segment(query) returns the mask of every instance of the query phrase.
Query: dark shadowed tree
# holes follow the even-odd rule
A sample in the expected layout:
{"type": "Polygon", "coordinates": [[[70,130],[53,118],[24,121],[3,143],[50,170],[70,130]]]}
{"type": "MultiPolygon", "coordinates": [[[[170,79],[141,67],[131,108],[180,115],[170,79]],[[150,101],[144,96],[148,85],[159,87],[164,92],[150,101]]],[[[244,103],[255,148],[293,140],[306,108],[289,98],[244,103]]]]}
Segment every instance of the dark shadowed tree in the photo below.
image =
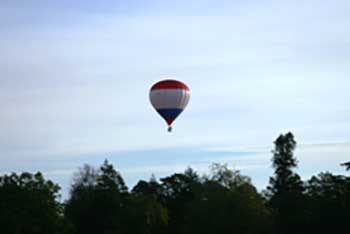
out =
{"type": "Polygon", "coordinates": [[[218,182],[220,184],[226,188],[227,188],[232,190],[239,186],[243,184],[250,184],[250,178],[246,176],[241,175],[239,171],[238,170],[230,169],[227,164],[223,164],[215,163],[211,165],[211,173],[209,176],[210,180],[218,182]]]}
{"type": "Polygon", "coordinates": [[[176,173],[170,176],[161,179],[161,193],[159,197],[160,202],[168,211],[169,222],[168,223],[168,230],[170,234],[177,234],[181,232],[180,230],[185,219],[186,206],[191,202],[192,202],[195,197],[196,192],[200,186],[199,177],[192,169],[188,168],[184,173],[176,173]]]}
{"type": "Polygon", "coordinates": [[[261,195],[259,195],[254,186],[250,182],[250,178],[240,175],[239,171],[229,169],[227,165],[213,164],[211,175],[204,178],[200,189],[196,191],[195,198],[187,205],[185,215],[185,221],[181,230],[182,234],[199,233],[205,234],[208,233],[224,233],[259,234],[270,232],[271,224],[271,218],[270,213],[265,205],[265,201],[261,195]]]}
{"type": "Polygon", "coordinates": [[[305,218],[304,202],[303,191],[304,191],[303,184],[298,174],[297,174],[292,170],[297,167],[297,161],[293,154],[296,147],[296,142],[292,133],[289,133],[279,136],[274,143],[275,147],[273,151],[272,165],[275,170],[274,173],[274,177],[270,177],[270,183],[268,187],[268,192],[270,199],[269,204],[275,213],[275,232],[279,234],[298,233],[303,233],[305,218]]]}
{"type": "Polygon", "coordinates": [[[148,182],[143,180],[141,180],[136,184],[132,190],[132,194],[139,196],[143,196],[155,198],[154,199],[159,201],[162,190],[162,188],[161,186],[157,181],[153,174],[152,176],[148,182]]]}
{"type": "MultiPolygon", "coordinates": [[[[327,234],[342,231],[348,234],[350,215],[350,176],[334,175],[328,172],[314,176],[304,183],[295,171],[298,163],[294,155],[296,142],[292,133],[278,136],[274,143],[272,166],[275,172],[263,197],[253,185],[249,177],[241,175],[238,170],[231,169],[225,164],[212,164],[210,174],[201,177],[190,167],[182,173],[177,173],[158,180],[153,176],[149,181],[141,180],[134,186],[130,194],[121,174],[106,159],[98,169],[85,164],[74,175],[68,200],[63,204],[59,204],[59,186],[49,180],[45,180],[41,173],[32,174],[28,173],[6,175],[0,176],[0,234],[97,234],[192,234],[196,233],[205,234],[219,233],[236,234],[297,234],[310,233],[327,234]]],[[[341,165],[350,171],[350,162],[341,165]]]]}
{"type": "Polygon", "coordinates": [[[346,168],[346,170],[350,171],[350,162],[345,162],[347,163],[340,164],[346,168]]]}
{"type": "Polygon", "coordinates": [[[11,175],[5,175],[0,177],[0,232],[3,234],[36,234],[59,233],[65,233],[64,229],[68,229],[68,223],[64,223],[63,217],[61,214],[60,206],[57,200],[58,196],[59,186],[51,181],[49,180],[45,180],[41,173],[32,174],[25,172],[21,174],[12,173],[11,175]]]}
{"type": "Polygon", "coordinates": [[[153,198],[148,196],[140,195],[130,195],[126,203],[127,207],[125,211],[124,225],[128,228],[125,228],[125,234],[163,234],[167,233],[168,222],[168,218],[167,211],[160,203],[153,198]]]}
{"type": "Polygon", "coordinates": [[[124,217],[123,213],[125,208],[125,200],[127,195],[127,188],[121,176],[106,159],[102,165],[97,171],[90,166],[85,166],[76,173],[70,194],[70,197],[66,205],[65,214],[69,220],[73,223],[78,234],[101,233],[124,233],[123,221],[124,217]]]}
{"type": "Polygon", "coordinates": [[[335,228],[338,230],[349,230],[350,208],[350,178],[340,175],[334,175],[328,172],[326,173],[322,173],[317,176],[313,176],[306,184],[306,190],[308,198],[308,210],[309,218],[308,229],[309,233],[315,233],[326,234],[334,232],[335,228]]]}
{"type": "Polygon", "coordinates": [[[97,178],[97,187],[104,190],[112,190],[122,194],[127,193],[128,189],[122,177],[119,172],[115,170],[112,164],[109,164],[107,160],[105,160],[99,171],[99,175],[97,178]]]}
{"type": "Polygon", "coordinates": [[[168,223],[168,215],[167,211],[158,200],[161,194],[161,185],[157,181],[153,174],[148,182],[143,180],[139,181],[132,190],[131,195],[128,199],[127,208],[127,212],[126,216],[127,220],[127,227],[128,225],[127,233],[134,234],[162,234],[167,233],[168,223]]]}

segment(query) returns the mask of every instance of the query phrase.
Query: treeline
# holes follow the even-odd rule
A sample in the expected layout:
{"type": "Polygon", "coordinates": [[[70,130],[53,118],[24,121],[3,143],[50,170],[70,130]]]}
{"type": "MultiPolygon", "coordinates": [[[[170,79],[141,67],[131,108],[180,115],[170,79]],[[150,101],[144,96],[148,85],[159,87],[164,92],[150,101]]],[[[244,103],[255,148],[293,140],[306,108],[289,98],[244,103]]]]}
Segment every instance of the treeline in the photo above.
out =
{"type": "Polygon", "coordinates": [[[313,177],[307,181],[302,181],[300,177],[294,170],[297,166],[297,161],[293,154],[296,144],[292,133],[278,136],[273,150],[272,165],[275,171],[266,190],[260,194],[248,178],[237,171],[229,168],[225,165],[213,164],[209,174],[200,176],[190,168],[181,173],[175,173],[158,181],[153,177],[148,181],[141,180],[129,191],[121,175],[107,160],[98,168],[86,165],[75,173],[68,199],[63,203],[58,202],[60,187],[50,180],[46,180],[40,172],[35,174],[27,173],[4,175],[0,177],[0,234],[7,234],[156,234],[207,234],[220,233],[253,234],[275,233],[280,234],[325,233],[350,232],[350,177],[325,172],[313,177]]]}

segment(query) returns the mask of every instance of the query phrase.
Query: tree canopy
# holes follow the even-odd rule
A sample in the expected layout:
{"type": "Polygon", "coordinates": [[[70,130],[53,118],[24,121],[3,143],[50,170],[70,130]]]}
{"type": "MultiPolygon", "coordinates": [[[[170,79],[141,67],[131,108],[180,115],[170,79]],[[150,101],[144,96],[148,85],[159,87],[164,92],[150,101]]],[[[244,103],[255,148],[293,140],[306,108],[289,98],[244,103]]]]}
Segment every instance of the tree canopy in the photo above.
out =
{"type": "MultiPolygon", "coordinates": [[[[329,172],[321,172],[307,180],[303,181],[296,171],[299,162],[294,154],[297,144],[292,133],[286,133],[279,136],[274,142],[271,167],[275,170],[265,191],[258,192],[248,176],[242,175],[241,172],[225,164],[213,163],[208,174],[200,175],[190,167],[183,171],[157,179],[154,175],[148,180],[141,180],[129,191],[120,172],[106,159],[99,168],[86,164],[74,173],[68,199],[62,202],[59,195],[60,188],[58,184],[44,178],[43,173],[13,173],[0,176],[0,234],[39,234],[43,233],[84,234],[179,234],[202,233],[262,234],[274,233],[278,234],[329,233],[339,230],[349,230],[348,226],[350,205],[350,177],[345,175],[335,175],[329,172]]],[[[345,163],[346,168],[350,165],[345,163]]]]}

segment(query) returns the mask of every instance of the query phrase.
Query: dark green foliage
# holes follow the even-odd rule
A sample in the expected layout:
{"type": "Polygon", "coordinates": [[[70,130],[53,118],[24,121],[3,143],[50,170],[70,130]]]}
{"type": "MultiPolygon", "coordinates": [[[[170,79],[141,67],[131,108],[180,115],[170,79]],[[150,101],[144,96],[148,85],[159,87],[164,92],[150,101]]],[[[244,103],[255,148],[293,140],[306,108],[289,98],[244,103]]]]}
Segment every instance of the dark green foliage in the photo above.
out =
{"type": "Polygon", "coordinates": [[[211,167],[211,171],[210,180],[214,181],[218,183],[224,187],[228,189],[233,190],[238,187],[245,184],[250,184],[250,178],[245,176],[241,175],[238,170],[230,170],[226,164],[222,165],[217,163],[214,163],[211,167]]]}
{"type": "Polygon", "coordinates": [[[192,169],[188,169],[185,173],[176,173],[171,176],[167,177],[161,179],[161,193],[158,200],[162,203],[161,204],[168,210],[169,222],[168,234],[175,234],[180,233],[182,225],[185,220],[186,216],[186,208],[188,204],[192,202],[196,195],[196,191],[200,185],[199,178],[193,171],[192,169]]]}
{"type": "Polygon", "coordinates": [[[32,174],[25,172],[21,174],[12,173],[11,175],[5,175],[0,177],[0,226],[2,234],[23,234],[32,234],[62,233],[65,225],[69,226],[63,219],[60,213],[60,207],[57,201],[58,196],[59,186],[51,181],[44,179],[41,173],[32,174]]]}
{"type": "Polygon", "coordinates": [[[298,174],[297,174],[292,170],[297,167],[297,161],[293,154],[296,146],[296,142],[292,133],[288,133],[285,135],[280,135],[274,143],[276,148],[272,151],[273,155],[272,161],[272,165],[275,170],[275,176],[270,178],[270,185],[268,188],[269,191],[275,198],[293,193],[302,193],[303,189],[303,184],[298,174]]]}
{"type": "Polygon", "coordinates": [[[271,223],[271,216],[263,198],[258,193],[253,185],[251,185],[248,178],[240,175],[238,171],[228,169],[226,165],[214,164],[211,179],[206,178],[198,191],[197,189],[195,198],[187,205],[185,222],[182,225],[181,233],[209,233],[247,233],[251,234],[256,233],[270,233],[271,223]]]}
{"type": "Polygon", "coordinates": [[[269,204],[275,215],[274,222],[275,222],[274,229],[275,233],[281,234],[296,233],[304,233],[305,227],[305,199],[303,193],[304,192],[303,183],[299,175],[292,170],[297,167],[297,161],[293,154],[296,146],[296,142],[292,133],[287,133],[287,134],[279,136],[274,143],[275,147],[273,151],[272,165],[275,170],[275,176],[270,178],[270,185],[268,186],[269,204]]]}
{"type": "Polygon", "coordinates": [[[238,171],[230,168],[225,164],[212,164],[210,175],[200,176],[190,167],[182,173],[178,173],[156,180],[154,176],[148,181],[140,180],[129,193],[121,174],[106,160],[96,169],[86,164],[74,175],[69,198],[64,204],[58,202],[59,185],[44,179],[41,173],[34,174],[26,173],[0,176],[0,234],[7,234],[97,234],[194,234],[220,233],[233,234],[295,234],[310,233],[327,234],[348,229],[350,217],[350,177],[346,176],[334,175],[328,172],[319,174],[304,183],[294,170],[297,166],[297,161],[293,154],[297,144],[292,134],[288,133],[277,138],[273,152],[272,164],[275,172],[265,193],[259,193],[251,182],[249,177],[244,176],[238,171]]]}
{"type": "Polygon", "coordinates": [[[159,201],[161,194],[161,186],[156,180],[153,175],[149,182],[141,180],[133,189],[127,205],[128,207],[126,216],[128,220],[128,233],[133,234],[138,234],[136,233],[145,234],[158,234],[167,233],[168,221],[168,211],[159,201]]]}
{"type": "Polygon", "coordinates": [[[140,180],[135,186],[132,190],[132,194],[139,196],[143,196],[150,197],[156,200],[159,200],[160,197],[162,192],[162,187],[156,180],[154,176],[152,176],[149,182],[143,181],[145,180],[140,180]]]}
{"type": "Polygon", "coordinates": [[[110,165],[106,159],[103,164],[100,168],[100,171],[98,176],[97,177],[97,187],[102,190],[109,190],[122,194],[127,192],[128,190],[122,177],[119,172],[117,172],[111,163],[110,165]]]}
{"type": "Polygon", "coordinates": [[[72,185],[71,196],[66,205],[65,214],[74,226],[76,231],[78,234],[99,233],[123,233],[123,217],[124,219],[123,213],[125,209],[125,202],[127,194],[127,188],[120,174],[114,169],[112,165],[105,161],[99,170],[95,170],[91,167],[86,165],[76,175],[74,179],[74,184],[72,185]]]}
{"type": "Polygon", "coordinates": [[[157,201],[152,197],[144,195],[133,195],[128,198],[126,213],[125,214],[125,223],[123,224],[127,226],[125,233],[136,234],[160,234],[167,233],[168,219],[167,209],[165,208],[157,201]]]}
{"type": "Polygon", "coordinates": [[[333,233],[335,227],[339,230],[345,230],[349,228],[350,212],[350,178],[343,176],[333,175],[327,172],[328,173],[322,173],[317,176],[313,176],[307,183],[306,186],[308,198],[308,230],[317,233],[333,233]]]}

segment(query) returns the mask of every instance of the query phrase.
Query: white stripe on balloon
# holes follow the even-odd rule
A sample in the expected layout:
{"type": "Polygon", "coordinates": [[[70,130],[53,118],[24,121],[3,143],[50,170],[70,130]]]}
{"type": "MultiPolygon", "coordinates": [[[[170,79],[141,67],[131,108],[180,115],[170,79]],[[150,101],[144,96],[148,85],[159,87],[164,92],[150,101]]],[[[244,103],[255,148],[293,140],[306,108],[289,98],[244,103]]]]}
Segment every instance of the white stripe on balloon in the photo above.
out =
{"type": "Polygon", "coordinates": [[[150,93],[150,100],[154,108],[156,109],[175,108],[184,109],[187,105],[189,101],[190,97],[190,91],[182,89],[155,89],[157,90],[152,90],[150,93]]]}

